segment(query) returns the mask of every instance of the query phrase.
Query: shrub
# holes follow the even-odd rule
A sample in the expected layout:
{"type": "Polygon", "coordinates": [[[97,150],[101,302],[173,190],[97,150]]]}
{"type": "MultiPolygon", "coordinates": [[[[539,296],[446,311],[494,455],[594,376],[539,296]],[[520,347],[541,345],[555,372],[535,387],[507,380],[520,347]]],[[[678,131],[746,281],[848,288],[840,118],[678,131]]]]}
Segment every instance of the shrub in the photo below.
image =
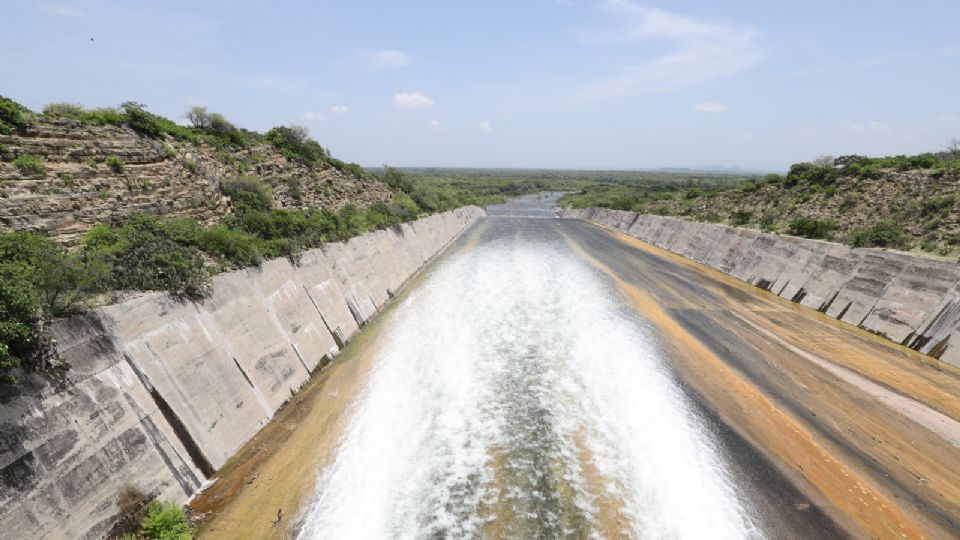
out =
{"type": "Polygon", "coordinates": [[[887,220],[882,220],[869,227],[855,232],[852,236],[852,242],[855,247],[873,247],[896,248],[906,247],[908,243],[908,238],[902,230],[894,222],[887,220]]]}
{"type": "Polygon", "coordinates": [[[749,224],[753,217],[753,212],[748,211],[739,210],[733,213],[731,220],[733,224],[739,226],[749,224]]]}
{"type": "Polygon", "coordinates": [[[830,165],[820,165],[808,163],[800,163],[792,165],[784,181],[784,186],[791,187],[802,184],[821,186],[827,186],[833,184],[840,175],[838,169],[830,165]]]}
{"type": "Polygon", "coordinates": [[[0,142],[0,161],[4,161],[10,158],[12,154],[8,147],[0,142]]]}
{"type": "Polygon", "coordinates": [[[185,513],[181,507],[173,502],[161,503],[154,502],[150,507],[147,514],[142,523],[143,534],[148,538],[155,540],[191,540],[194,534],[194,530],[188,521],[185,513]]]}
{"type": "Polygon", "coordinates": [[[183,227],[170,227],[153,217],[141,214],[134,214],[122,226],[114,227],[101,224],[94,227],[85,235],[84,244],[90,252],[108,259],[113,269],[112,286],[118,289],[147,290],[162,290],[170,292],[174,297],[196,299],[201,298],[209,292],[210,277],[204,266],[204,260],[199,250],[192,245],[193,239],[185,236],[183,227]]]}
{"type": "Polygon", "coordinates": [[[0,134],[8,134],[16,129],[24,127],[28,124],[32,113],[29,109],[10,99],[0,95],[0,134]]]}
{"type": "Polygon", "coordinates": [[[284,156],[307,165],[313,165],[330,157],[326,150],[315,141],[309,138],[307,128],[300,126],[292,125],[271,128],[264,136],[268,142],[278,149],[284,156]]]}
{"type": "Polygon", "coordinates": [[[125,162],[119,156],[112,155],[107,157],[105,161],[106,165],[115,173],[119,174],[123,173],[125,166],[125,162]]]}
{"type": "Polygon", "coordinates": [[[46,170],[45,162],[40,158],[34,156],[23,154],[14,159],[12,163],[23,173],[28,174],[44,174],[46,170]]]}
{"type": "Polygon", "coordinates": [[[76,120],[82,120],[84,115],[85,111],[82,105],[78,104],[63,102],[56,102],[45,105],[42,111],[43,116],[57,118],[68,118],[76,120]]]}
{"type": "Polygon", "coordinates": [[[86,123],[97,125],[114,125],[119,126],[127,123],[127,115],[122,111],[115,108],[105,107],[86,111],[81,116],[80,120],[86,123]]]}
{"type": "Polygon", "coordinates": [[[68,187],[72,187],[75,183],[73,176],[67,173],[60,173],[56,176],[68,187]]]}
{"type": "Polygon", "coordinates": [[[104,268],[99,261],[77,252],[69,253],[49,239],[35,233],[18,232],[0,234],[0,380],[11,383],[10,368],[32,358],[40,342],[36,329],[39,320],[69,314],[91,293],[102,290],[104,273],[104,268]]]}
{"type": "Polygon", "coordinates": [[[183,164],[188,171],[193,174],[195,174],[199,171],[199,166],[197,162],[192,160],[185,160],[183,164]]]}
{"type": "Polygon", "coordinates": [[[955,195],[947,195],[945,196],[937,196],[929,198],[923,201],[921,207],[921,212],[923,216],[928,216],[949,213],[950,209],[952,209],[957,199],[955,195]]]}
{"type": "Polygon", "coordinates": [[[824,239],[830,238],[832,234],[838,227],[837,222],[830,220],[818,220],[802,217],[789,222],[789,234],[810,238],[824,239]]]}
{"type": "Polygon", "coordinates": [[[852,195],[847,195],[841,203],[839,207],[839,211],[845,211],[855,207],[857,203],[857,199],[852,195]]]}
{"type": "Polygon", "coordinates": [[[290,178],[286,180],[289,195],[294,201],[301,202],[303,195],[301,180],[298,178],[290,178]]]}
{"type": "Polygon", "coordinates": [[[238,266],[249,266],[261,264],[262,254],[258,239],[255,235],[242,231],[230,228],[221,224],[204,229],[199,235],[197,240],[199,248],[207,252],[216,254],[238,266]]]}
{"type": "Polygon", "coordinates": [[[221,183],[221,191],[230,198],[239,213],[247,211],[262,211],[270,209],[273,203],[272,188],[258,177],[248,176],[241,176],[221,183]]]}

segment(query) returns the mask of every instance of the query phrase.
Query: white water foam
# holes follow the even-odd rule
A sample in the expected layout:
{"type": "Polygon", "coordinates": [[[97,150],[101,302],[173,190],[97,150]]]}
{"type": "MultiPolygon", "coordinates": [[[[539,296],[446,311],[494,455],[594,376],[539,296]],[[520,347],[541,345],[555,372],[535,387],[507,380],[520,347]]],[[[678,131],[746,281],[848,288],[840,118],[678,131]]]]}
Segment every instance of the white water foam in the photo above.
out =
{"type": "Polygon", "coordinates": [[[393,314],[383,348],[368,383],[353,405],[352,416],[333,464],[320,476],[316,496],[304,516],[300,539],[476,538],[496,515],[488,510],[500,501],[514,510],[512,537],[597,537],[597,497],[590,492],[576,444],[578,434],[592,466],[606,480],[604,497],[621,501],[630,534],[642,538],[742,538],[758,536],[712,442],[676,385],[648,328],[625,309],[607,282],[561,243],[516,234],[447,258],[393,314]],[[552,490],[560,483],[567,487],[566,503],[552,490]],[[575,531],[562,515],[580,515],[575,531]]]}

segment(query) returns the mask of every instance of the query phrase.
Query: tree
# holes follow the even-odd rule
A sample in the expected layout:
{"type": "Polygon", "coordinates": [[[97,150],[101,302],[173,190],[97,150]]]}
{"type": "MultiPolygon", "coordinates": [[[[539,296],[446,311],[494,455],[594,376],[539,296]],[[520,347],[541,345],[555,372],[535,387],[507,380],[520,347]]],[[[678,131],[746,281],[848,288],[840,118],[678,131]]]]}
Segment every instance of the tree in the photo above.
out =
{"type": "Polygon", "coordinates": [[[201,129],[206,129],[211,127],[211,120],[206,107],[202,106],[193,106],[185,115],[186,119],[190,122],[193,127],[201,129]]]}
{"type": "Polygon", "coordinates": [[[960,138],[952,138],[946,143],[945,147],[948,152],[956,156],[960,154],[960,138]]]}

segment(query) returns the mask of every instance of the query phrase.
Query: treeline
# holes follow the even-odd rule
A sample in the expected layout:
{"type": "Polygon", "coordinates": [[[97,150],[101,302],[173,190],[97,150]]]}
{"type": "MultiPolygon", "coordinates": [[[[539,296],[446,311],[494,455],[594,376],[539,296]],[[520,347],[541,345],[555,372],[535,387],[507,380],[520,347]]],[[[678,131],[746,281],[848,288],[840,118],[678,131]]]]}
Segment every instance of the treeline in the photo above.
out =
{"type": "Polygon", "coordinates": [[[564,196],[559,203],[577,208],[598,207],[664,215],[670,213],[670,206],[663,203],[680,198],[691,199],[702,195],[723,191],[735,185],[758,180],[757,176],[719,173],[683,173],[648,172],[636,173],[632,177],[621,178],[605,183],[592,183],[583,187],[576,192],[564,196]]]}

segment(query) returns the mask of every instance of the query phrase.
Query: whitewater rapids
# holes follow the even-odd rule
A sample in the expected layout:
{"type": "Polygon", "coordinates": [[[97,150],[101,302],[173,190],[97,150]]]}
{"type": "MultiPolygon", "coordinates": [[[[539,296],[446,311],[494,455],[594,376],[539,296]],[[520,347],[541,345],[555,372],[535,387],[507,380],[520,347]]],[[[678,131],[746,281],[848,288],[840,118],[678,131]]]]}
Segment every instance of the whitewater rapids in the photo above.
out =
{"type": "Polygon", "coordinates": [[[468,538],[601,538],[613,535],[640,538],[753,538],[761,536],[707,427],[676,382],[649,326],[621,302],[615,289],[567,246],[559,235],[544,235],[519,223],[500,236],[447,255],[390,316],[385,337],[368,382],[352,406],[350,419],[332,464],[321,473],[313,500],[303,515],[299,539],[468,538]]]}

